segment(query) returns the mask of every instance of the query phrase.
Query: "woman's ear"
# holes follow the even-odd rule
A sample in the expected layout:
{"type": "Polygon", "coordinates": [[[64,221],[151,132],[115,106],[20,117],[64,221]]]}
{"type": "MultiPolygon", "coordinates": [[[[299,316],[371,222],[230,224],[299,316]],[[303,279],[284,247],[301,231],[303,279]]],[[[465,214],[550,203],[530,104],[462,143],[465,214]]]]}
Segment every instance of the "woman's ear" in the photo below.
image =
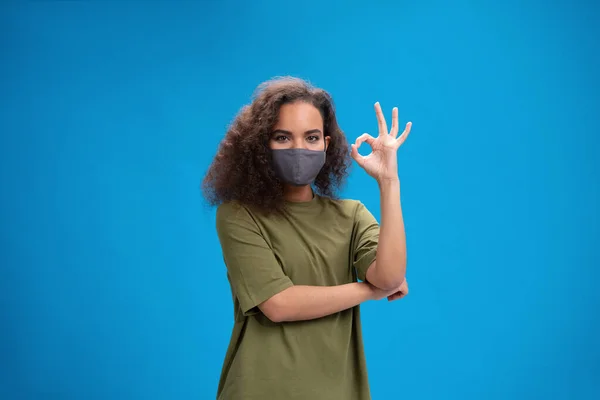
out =
{"type": "Polygon", "coordinates": [[[325,139],[325,150],[327,150],[330,143],[331,138],[330,136],[326,136],[325,139]]]}

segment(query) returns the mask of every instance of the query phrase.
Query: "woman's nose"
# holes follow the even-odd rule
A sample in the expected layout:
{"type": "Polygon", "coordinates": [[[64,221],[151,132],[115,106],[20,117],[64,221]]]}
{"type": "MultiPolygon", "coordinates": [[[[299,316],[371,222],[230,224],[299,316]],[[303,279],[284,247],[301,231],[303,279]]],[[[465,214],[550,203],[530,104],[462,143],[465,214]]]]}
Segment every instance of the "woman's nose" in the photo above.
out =
{"type": "Polygon", "coordinates": [[[300,139],[294,139],[292,145],[293,148],[298,149],[306,149],[306,143],[304,140],[300,139]]]}

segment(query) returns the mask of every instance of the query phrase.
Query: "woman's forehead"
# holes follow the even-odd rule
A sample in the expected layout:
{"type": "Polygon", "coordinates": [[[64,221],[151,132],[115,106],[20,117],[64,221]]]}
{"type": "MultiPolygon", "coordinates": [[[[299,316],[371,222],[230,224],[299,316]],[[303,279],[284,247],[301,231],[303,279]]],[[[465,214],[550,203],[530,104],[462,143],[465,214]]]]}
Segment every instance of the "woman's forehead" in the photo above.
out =
{"type": "Polygon", "coordinates": [[[323,121],[320,111],[314,105],[303,102],[296,102],[282,105],[279,111],[278,119],[275,128],[283,129],[294,132],[299,131],[303,132],[315,129],[322,129],[323,121]]]}

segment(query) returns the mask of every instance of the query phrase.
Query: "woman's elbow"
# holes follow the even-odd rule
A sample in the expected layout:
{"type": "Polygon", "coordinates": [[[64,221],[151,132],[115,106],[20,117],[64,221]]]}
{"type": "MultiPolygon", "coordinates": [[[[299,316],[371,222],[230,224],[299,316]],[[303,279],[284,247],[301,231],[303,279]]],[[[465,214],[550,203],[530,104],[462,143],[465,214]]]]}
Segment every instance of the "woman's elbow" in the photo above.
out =
{"type": "Polygon", "coordinates": [[[382,290],[393,290],[401,286],[405,279],[405,273],[402,268],[399,272],[391,274],[389,273],[382,273],[382,271],[377,269],[377,265],[373,265],[367,272],[367,281],[378,288],[382,290]]]}
{"type": "Polygon", "coordinates": [[[401,278],[403,279],[396,279],[398,278],[384,280],[384,281],[378,284],[374,284],[374,287],[375,286],[382,290],[389,291],[396,289],[400,287],[404,281],[404,277],[401,278]]]}
{"type": "Polygon", "coordinates": [[[264,315],[270,320],[275,323],[278,323],[286,321],[285,305],[281,298],[280,294],[277,294],[259,305],[259,308],[264,315]]]}

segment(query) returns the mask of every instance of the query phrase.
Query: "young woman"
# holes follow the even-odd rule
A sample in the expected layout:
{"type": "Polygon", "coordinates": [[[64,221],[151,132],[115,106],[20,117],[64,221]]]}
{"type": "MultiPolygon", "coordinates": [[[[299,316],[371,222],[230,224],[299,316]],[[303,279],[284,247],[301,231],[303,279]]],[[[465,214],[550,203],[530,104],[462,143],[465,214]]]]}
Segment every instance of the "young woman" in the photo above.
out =
{"type": "Polygon", "coordinates": [[[409,134],[411,123],[399,137],[398,110],[394,108],[389,132],[379,103],[374,104],[380,131],[376,138],[364,133],[349,149],[346,139],[336,120],[333,102],[328,93],[296,78],[280,78],[261,85],[251,104],[242,109],[229,129],[203,182],[205,196],[217,209],[216,226],[233,298],[235,323],[222,370],[217,395],[219,400],[343,400],[365,400],[370,398],[358,305],[368,300],[395,300],[407,295],[405,234],[400,198],[400,185],[397,168],[397,150],[409,134]],[[377,181],[380,193],[381,226],[360,201],[336,199],[335,193],[346,177],[350,161],[349,155],[377,181]],[[372,154],[361,156],[357,150],[364,141],[372,147],[372,154]]]}

